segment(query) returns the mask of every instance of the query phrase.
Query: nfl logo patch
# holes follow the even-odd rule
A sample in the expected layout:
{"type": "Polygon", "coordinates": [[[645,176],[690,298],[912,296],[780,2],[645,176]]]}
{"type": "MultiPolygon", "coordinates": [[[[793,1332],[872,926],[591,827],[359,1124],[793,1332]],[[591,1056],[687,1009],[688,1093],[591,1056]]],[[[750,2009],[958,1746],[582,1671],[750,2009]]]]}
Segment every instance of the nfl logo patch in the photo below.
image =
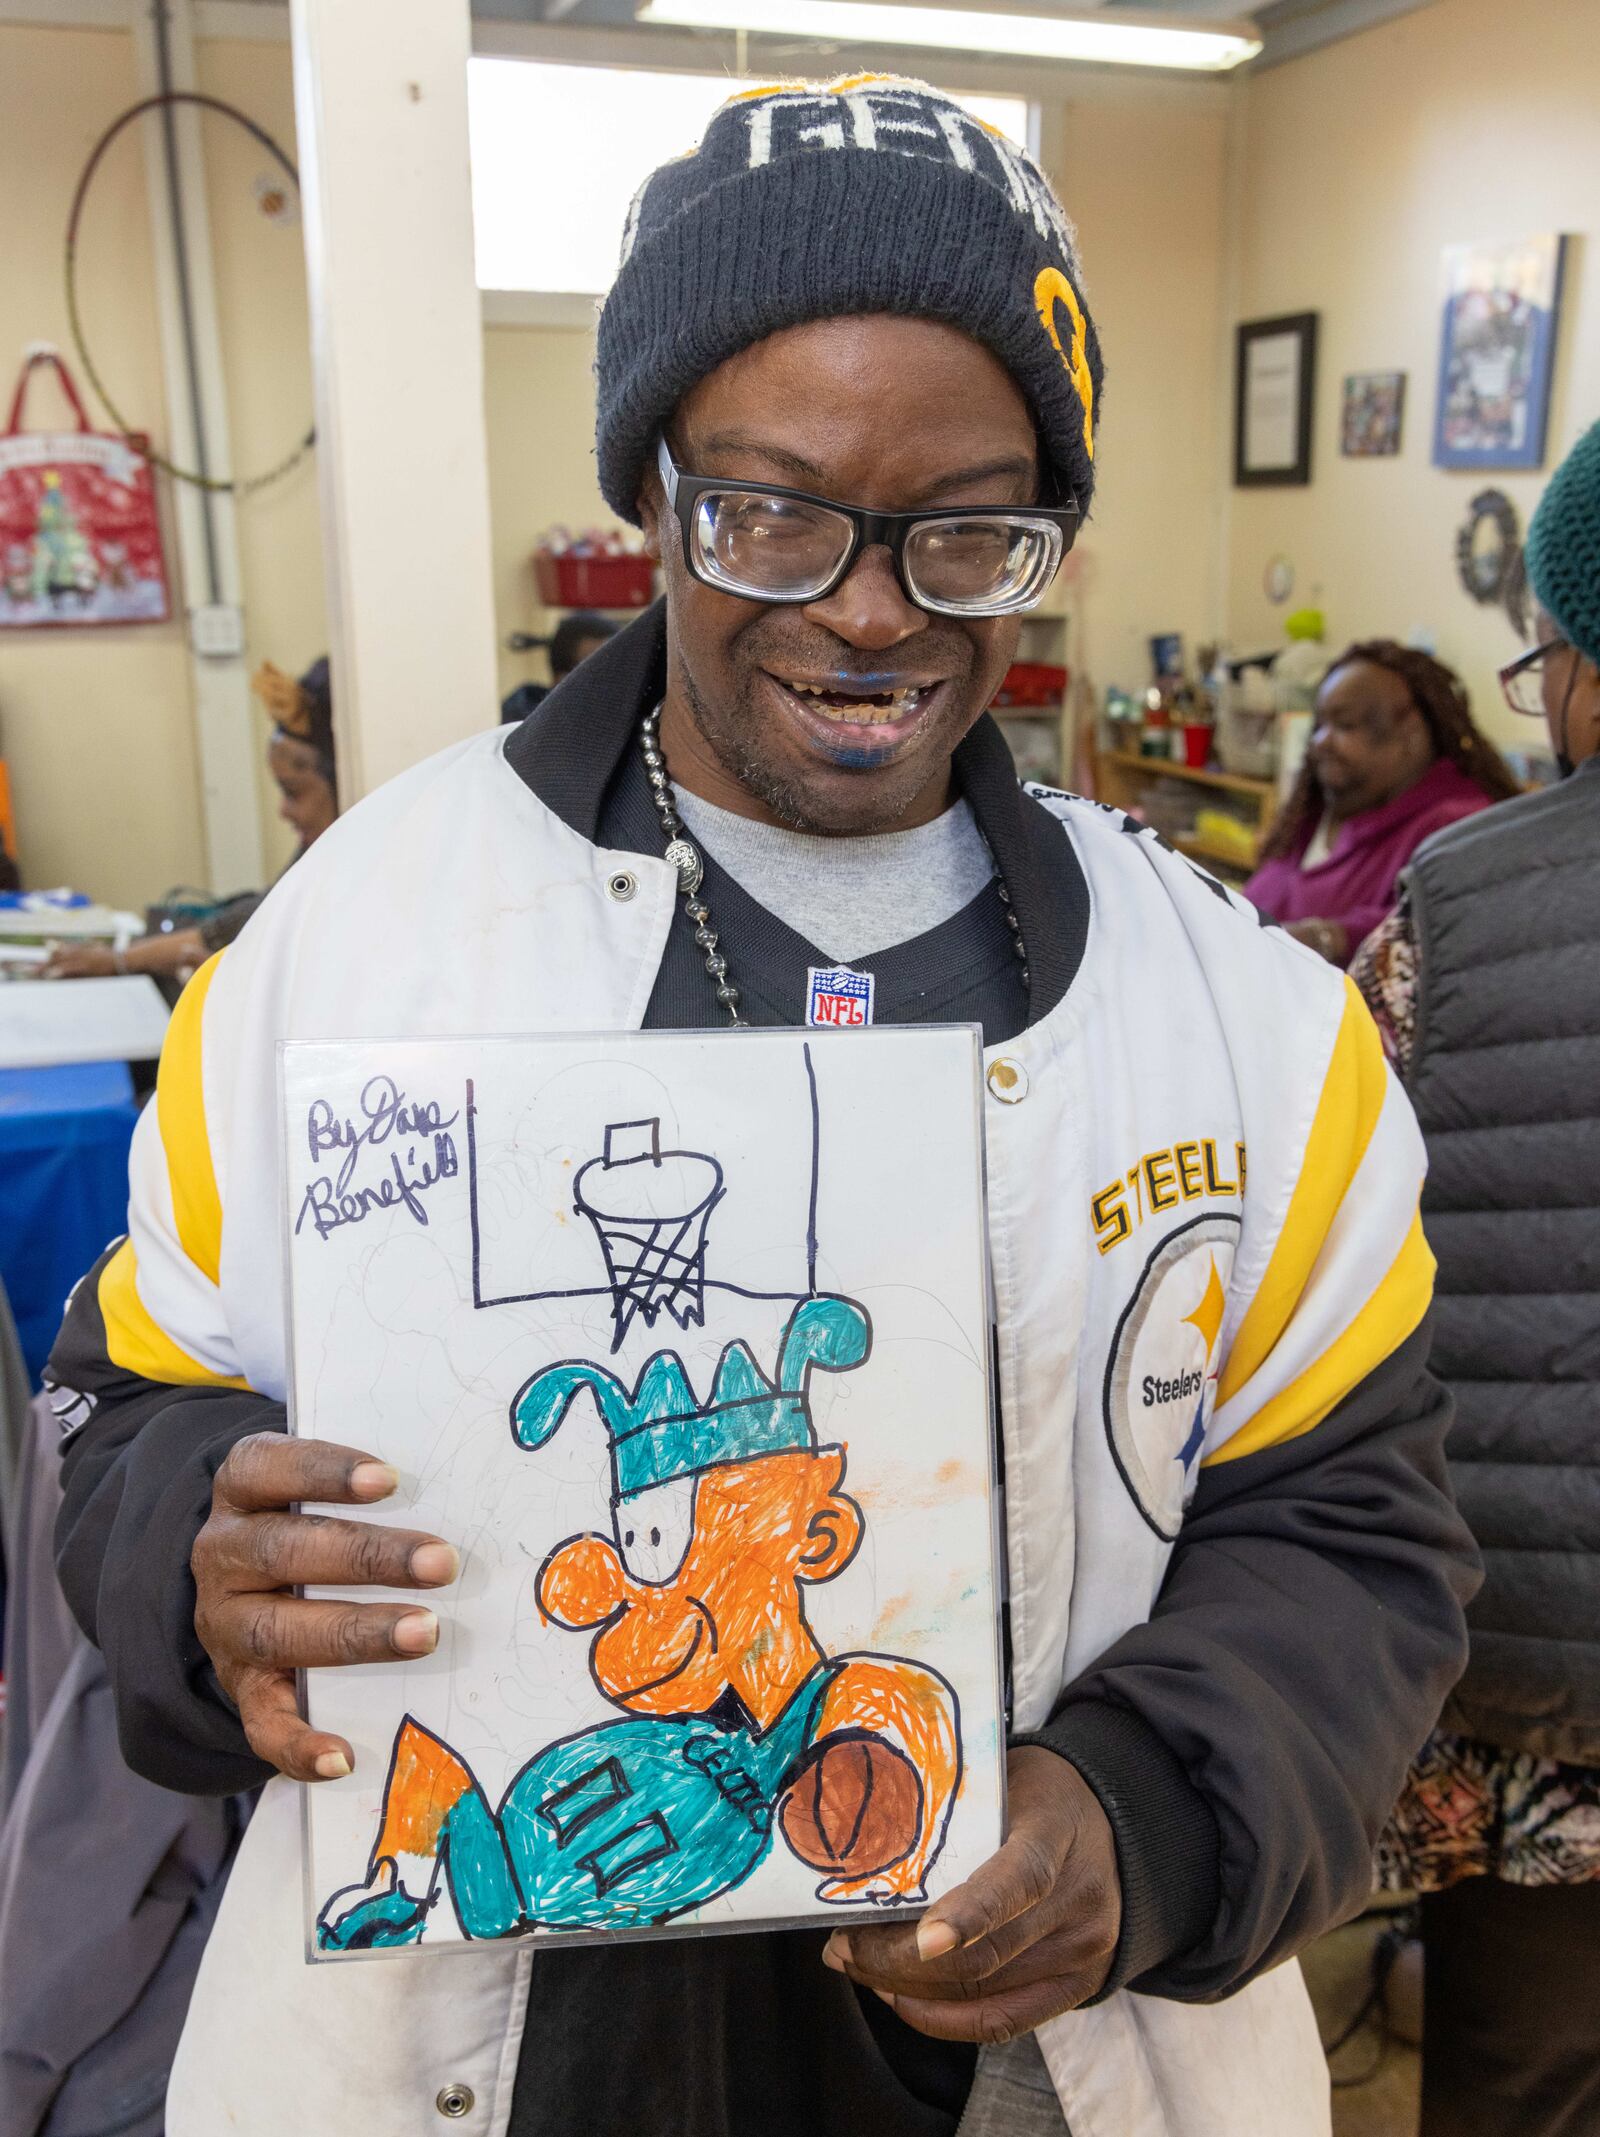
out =
{"type": "Polygon", "coordinates": [[[860,1027],[872,1024],[875,986],[875,977],[842,966],[834,968],[810,968],[806,1022],[809,1027],[860,1027]]]}

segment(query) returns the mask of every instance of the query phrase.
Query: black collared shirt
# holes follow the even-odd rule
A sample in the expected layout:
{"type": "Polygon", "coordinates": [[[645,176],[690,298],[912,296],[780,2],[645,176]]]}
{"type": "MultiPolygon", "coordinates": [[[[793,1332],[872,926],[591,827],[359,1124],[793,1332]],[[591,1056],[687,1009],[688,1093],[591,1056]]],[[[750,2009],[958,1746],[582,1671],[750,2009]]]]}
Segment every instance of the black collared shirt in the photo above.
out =
{"type": "MultiPolygon", "coordinates": [[[[874,976],[875,1023],[973,1023],[982,1026],[986,1045],[1013,1038],[1028,1021],[1028,992],[995,881],[942,923],[908,941],[855,959],[852,968],[874,976]]],[[[793,1027],[805,1021],[809,969],[829,967],[836,961],[759,904],[718,862],[714,851],[701,847],[704,871],[701,893],[741,996],[741,1014],[750,1024],[793,1027]]],[[[680,899],[645,1018],[646,1029],[686,1029],[728,1023],[680,899]]],[[[666,843],[637,751],[628,752],[604,801],[599,827],[600,843],[608,848],[660,855],[666,843]]]]}

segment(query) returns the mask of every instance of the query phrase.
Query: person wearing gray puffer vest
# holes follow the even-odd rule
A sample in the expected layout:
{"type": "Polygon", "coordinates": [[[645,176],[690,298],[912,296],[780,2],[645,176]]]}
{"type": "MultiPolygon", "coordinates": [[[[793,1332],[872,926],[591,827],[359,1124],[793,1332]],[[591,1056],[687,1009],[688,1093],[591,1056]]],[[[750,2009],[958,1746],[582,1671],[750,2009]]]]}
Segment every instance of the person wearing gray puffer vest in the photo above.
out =
{"type": "Polygon", "coordinates": [[[1456,1494],[1482,1549],[1487,1580],[1469,1614],[1472,1656],[1379,1849],[1380,1883],[1420,1892],[1425,1967],[1422,2137],[1580,2137],[1600,2130],[1600,424],[1581,439],[1550,483],[1531,525],[1525,565],[1537,608],[1534,649],[1501,672],[1513,709],[1545,716],[1562,778],[1557,786],[1501,805],[1439,834],[1415,856],[1396,913],[1362,948],[1352,972],[1375,1011],[1424,1129],[1431,1164],[1422,1213],[1438,1265],[1433,1369],[1452,1388],[1457,1414],[1446,1449],[1456,1494]]]}

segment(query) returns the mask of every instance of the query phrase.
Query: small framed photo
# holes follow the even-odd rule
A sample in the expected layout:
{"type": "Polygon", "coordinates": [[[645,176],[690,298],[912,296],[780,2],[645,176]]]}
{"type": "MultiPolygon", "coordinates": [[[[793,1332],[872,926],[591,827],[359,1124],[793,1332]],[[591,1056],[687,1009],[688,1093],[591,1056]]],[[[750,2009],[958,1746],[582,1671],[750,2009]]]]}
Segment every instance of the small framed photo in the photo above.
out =
{"type": "Polygon", "coordinates": [[[1439,467],[1473,469],[1535,469],[1543,466],[1552,373],[1561,306],[1566,238],[1549,232],[1506,244],[1450,246],[1444,251],[1444,295],[1437,408],[1433,460],[1439,467]]]}
{"type": "Polygon", "coordinates": [[[1306,313],[1244,323],[1237,328],[1235,432],[1235,482],[1237,486],[1306,486],[1311,480],[1311,445],[1318,314],[1306,313]]]}
{"type": "Polygon", "coordinates": [[[1398,455],[1400,448],[1406,380],[1406,373],[1397,371],[1347,375],[1343,381],[1341,428],[1341,453],[1347,457],[1382,457],[1398,455]]]}

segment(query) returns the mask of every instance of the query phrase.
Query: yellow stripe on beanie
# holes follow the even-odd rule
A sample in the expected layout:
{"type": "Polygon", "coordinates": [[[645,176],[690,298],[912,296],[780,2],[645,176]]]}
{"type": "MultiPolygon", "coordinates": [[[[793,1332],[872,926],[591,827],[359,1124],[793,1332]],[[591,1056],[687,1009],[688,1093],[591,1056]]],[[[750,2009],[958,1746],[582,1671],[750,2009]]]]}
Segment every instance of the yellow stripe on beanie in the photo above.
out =
{"type": "Polygon", "coordinates": [[[1083,407],[1083,433],[1085,450],[1092,462],[1094,455],[1094,389],[1087,353],[1087,329],[1081,305],[1071,283],[1058,267],[1050,266],[1040,270],[1034,285],[1034,300],[1041,321],[1069,373],[1083,407]],[[1064,304],[1073,322],[1071,349],[1063,348],[1055,320],[1056,303],[1064,304]]]}

